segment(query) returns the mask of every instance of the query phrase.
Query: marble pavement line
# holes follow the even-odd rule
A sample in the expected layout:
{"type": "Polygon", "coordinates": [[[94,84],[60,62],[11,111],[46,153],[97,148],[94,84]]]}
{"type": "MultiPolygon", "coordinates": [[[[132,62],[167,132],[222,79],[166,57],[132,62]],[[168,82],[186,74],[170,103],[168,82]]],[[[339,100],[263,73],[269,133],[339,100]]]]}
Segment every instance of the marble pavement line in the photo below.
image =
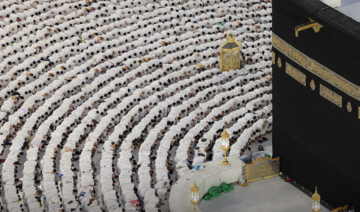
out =
{"type": "MultiPolygon", "coordinates": [[[[181,177],[172,187],[170,194],[169,200],[170,208],[170,212],[194,212],[194,207],[190,201],[190,186],[194,184],[194,179],[199,188],[199,195],[201,199],[207,192],[210,187],[215,186],[219,186],[223,181],[229,184],[239,181],[239,176],[244,173],[245,164],[241,160],[234,156],[226,157],[230,163],[229,165],[222,165],[221,163],[222,159],[217,160],[206,163],[202,165],[199,171],[195,171],[194,169],[190,170],[181,177]],[[202,167],[205,165],[205,168],[202,167]]],[[[203,212],[198,206],[196,209],[197,212],[203,212]]]]}
{"type": "MultiPolygon", "coordinates": [[[[312,203],[311,198],[289,183],[286,182],[279,177],[275,177],[267,179],[251,182],[245,187],[241,187],[237,185],[234,185],[234,190],[228,193],[222,193],[220,197],[213,198],[209,201],[201,201],[198,205],[200,209],[205,212],[267,212],[265,211],[274,212],[302,212],[311,211],[312,203]]],[[[321,212],[330,212],[329,210],[322,206],[321,212]]]]}

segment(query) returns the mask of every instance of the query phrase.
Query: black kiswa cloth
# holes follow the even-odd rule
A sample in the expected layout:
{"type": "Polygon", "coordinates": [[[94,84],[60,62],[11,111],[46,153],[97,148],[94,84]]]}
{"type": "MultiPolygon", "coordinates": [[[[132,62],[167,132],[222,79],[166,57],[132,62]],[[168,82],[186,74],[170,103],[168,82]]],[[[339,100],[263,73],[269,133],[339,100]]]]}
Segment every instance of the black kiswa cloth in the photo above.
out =
{"type": "MultiPolygon", "coordinates": [[[[360,86],[360,72],[356,71],[360,65],[360,23],[332,8],[320,1],[308,0],[273,0],[273,33],[298,50],[304,54],[338,74],[344,78],[359,86],[360,86]],[[295,27],[310,22],[309,18],[317,22],[323,26],[317,34],[312,28],[307,29],[299,32],[297,38],[295,35],[295,27]]],[[[284,64],[286,62],[285,58],[281,58],[284,64]]],[[[275,55],[277,61],[279,55],[275,55]]],[[[284,69],[285,64],[282,65],[284,69]]]]}
{"type": "Polygon", "coordinates": [[[286,176],[293,178],[306,188],[313,191],[315,186],[321,189],[321,198],[334,208],[348,204],[360,209],[358,198],[360,191],[360,177],[359,160],[353,157],[358,154],[360,147],[359,139],[356,133],[360,127],[360,121],[358,117],[360,101],[352,96],[358,95],[346,89],[350,87],[346,85],[344,90],[340,89],[345,80],[359,87],[360,79],[360,23],[350,18],[320,1],[308,0],[273,0],[273,40],[275,36],[292,46],[296,50],[288,51],[289,47],[283,48],[277,43],[273,42],[274,62],[273,67],[273,95],[277,98],[273,98],[273,115],[274,119],[273,128],[273,155],[281,158],[281,172],[286,176]],[[324,86],[341,97],[342,108],[320,95],[320,85],[324,86]],[[306,86],[300,84],[286,73],[286,62],[306,76],[306,86]],[[295,36],[295,27],[310,22],[309,18],[323,26],[317,34],[312,28],[298,32],[298,37],[295,36]],[[317,71],[315,65],[303,63],[310,59],[324,66],[333,73],[322,76],[314,73],[326,72],[322,70],[317,71]],[[346,106],[348,102],[356,106],[356,110],[348,111],[346,106]],[[314,92],[310,87],[310,83],[313,79],[316,86],[314,92]],[[331,80],[335,74],[339,75],[343,80],[331,80]],[[277,64],[280,57],[282,68],[277,64]]]}

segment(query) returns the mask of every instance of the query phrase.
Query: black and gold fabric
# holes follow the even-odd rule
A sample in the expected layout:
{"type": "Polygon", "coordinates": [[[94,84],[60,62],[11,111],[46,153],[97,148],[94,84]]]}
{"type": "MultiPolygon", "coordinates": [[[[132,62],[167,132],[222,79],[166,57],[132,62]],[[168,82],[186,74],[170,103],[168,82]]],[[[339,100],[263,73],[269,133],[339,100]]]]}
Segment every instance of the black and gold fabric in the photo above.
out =
{"type": "Polygon", "coordinates": [[[281,158],[280,171],[294,179],[309,190],[317,186],[323,199],[335,208],[347,204],[360,208],[360,138],[359,134],[360,124],[360,24],[341,13],[319,1],[309,0],[273,0],[273,101],[274,105],[273,154],[281,158]],[[300,25],[312,27],[299,31],[296,35],[295,28],[300,25]],[[318,26],[317,30],[312,26],[318,26]]]}

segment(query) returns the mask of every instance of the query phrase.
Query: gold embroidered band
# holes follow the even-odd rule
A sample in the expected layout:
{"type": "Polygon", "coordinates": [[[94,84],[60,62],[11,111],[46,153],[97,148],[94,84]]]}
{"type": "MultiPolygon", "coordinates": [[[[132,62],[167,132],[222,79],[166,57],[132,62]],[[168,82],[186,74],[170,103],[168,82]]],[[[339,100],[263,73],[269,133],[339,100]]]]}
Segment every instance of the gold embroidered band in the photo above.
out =
{"type": "Polygon", "coordinates": [[[341,109],[342,107],[342,97],[329,89],[324,86],[325,85],[320,84],[320,95],[332,102],[336,105],[340,107],[341,109]]]}
{"type": "Polygon", "coordinates": [[[352,107],[350,102],[348,102],[347,107],[348,112],[351,113],[352,111],[352,107]]]}
{"type": "Polygon", "coordinates": [[[290,76],[299,82],[303,85],[306,86],[306,75],[301,72],[292,66],[290,64],[286,63],[286,67],[285,72],[290,76]]]}
{"type": "Polygon", "coordinates": [[[324,80],[330,84],[346,93],[350,96],[360,101],[360,87],[354,84],[322,65],[304,54],[290,45],[273,33],[273,38],[272,42],[274,47],[288,57],[301,66],[324,80]]]}
{"type": "Polygon", "coordinates": [[[272,63],[275,64],[275,54],[276,53],[272,52],[272,63]]]}

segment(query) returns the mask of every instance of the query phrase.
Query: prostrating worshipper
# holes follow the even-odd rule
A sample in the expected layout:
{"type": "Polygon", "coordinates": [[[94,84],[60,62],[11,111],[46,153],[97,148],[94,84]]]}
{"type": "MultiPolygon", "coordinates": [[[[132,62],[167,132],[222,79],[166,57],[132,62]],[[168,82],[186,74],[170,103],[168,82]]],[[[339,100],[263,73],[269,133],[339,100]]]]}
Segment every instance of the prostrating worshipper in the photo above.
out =
{"type": "MultiPolygon", "coordinates": [[[[241,109],[257,114],[257,119],[270,117],[272,108],[268,107],[271,97],[255,100],[265,94],[259,91],[267,82],[261,79],[271,72],[271,5],[255,1],[246,3],[236,1],[236,9],[227,10],[228,4],[176,1],[172,3],[139,1],[116,4],[112,2],[41,2],[21,2],[16,13],[7,8],[1,11],[0,28],[1,42],[0,69],[0,103],[2,107],[0,126],[2,148],[11,150],[2,166],[2,181],[6,187],[16,188],[4,190],[8,211],[22,211],[26,206],[29,211],[138,211],[169,211],[165,203],[168,199],[173,179],[183,176],[190,167],[210,160],[220,133],[215,129],[234,126],[235,141],[239,136],[246,145],[261,138],[269,129],[269,123],[257,124],[245,114],[237,115],[233,111],[241,109]],[[245,68],[220,74],[219,65],[219,47],[230,28],[238,39],[244,41],[242,64],[245,68]],[[24,153],[26,157],[25,167],[18,170],[24,153]],[[22,184],[16,179],[20,170],[23,174],[22,184]],[[245,131],[253,125],[255,134],[245,131]],[[236,83],[227,83],[242,74],[236,83]],[[16,195],[19,190],[24,194],[20,198],[16,195]],[[205,67],[201,72],[197,62],[205,67]],[[250,133],[248,138],[240,135],[250,133]],[[240,95],[241,99],[231,100],[240,95]],[[202,142],[204,136],[209,139],[202,142]],[[250,96],[245,94],[254,91],[250,96]],[[100,166],[97,161],[101,157],[100,166]]],[[[245,154],[240,150],[249,146],[243,146],[236,153],[245,154]]]]}

